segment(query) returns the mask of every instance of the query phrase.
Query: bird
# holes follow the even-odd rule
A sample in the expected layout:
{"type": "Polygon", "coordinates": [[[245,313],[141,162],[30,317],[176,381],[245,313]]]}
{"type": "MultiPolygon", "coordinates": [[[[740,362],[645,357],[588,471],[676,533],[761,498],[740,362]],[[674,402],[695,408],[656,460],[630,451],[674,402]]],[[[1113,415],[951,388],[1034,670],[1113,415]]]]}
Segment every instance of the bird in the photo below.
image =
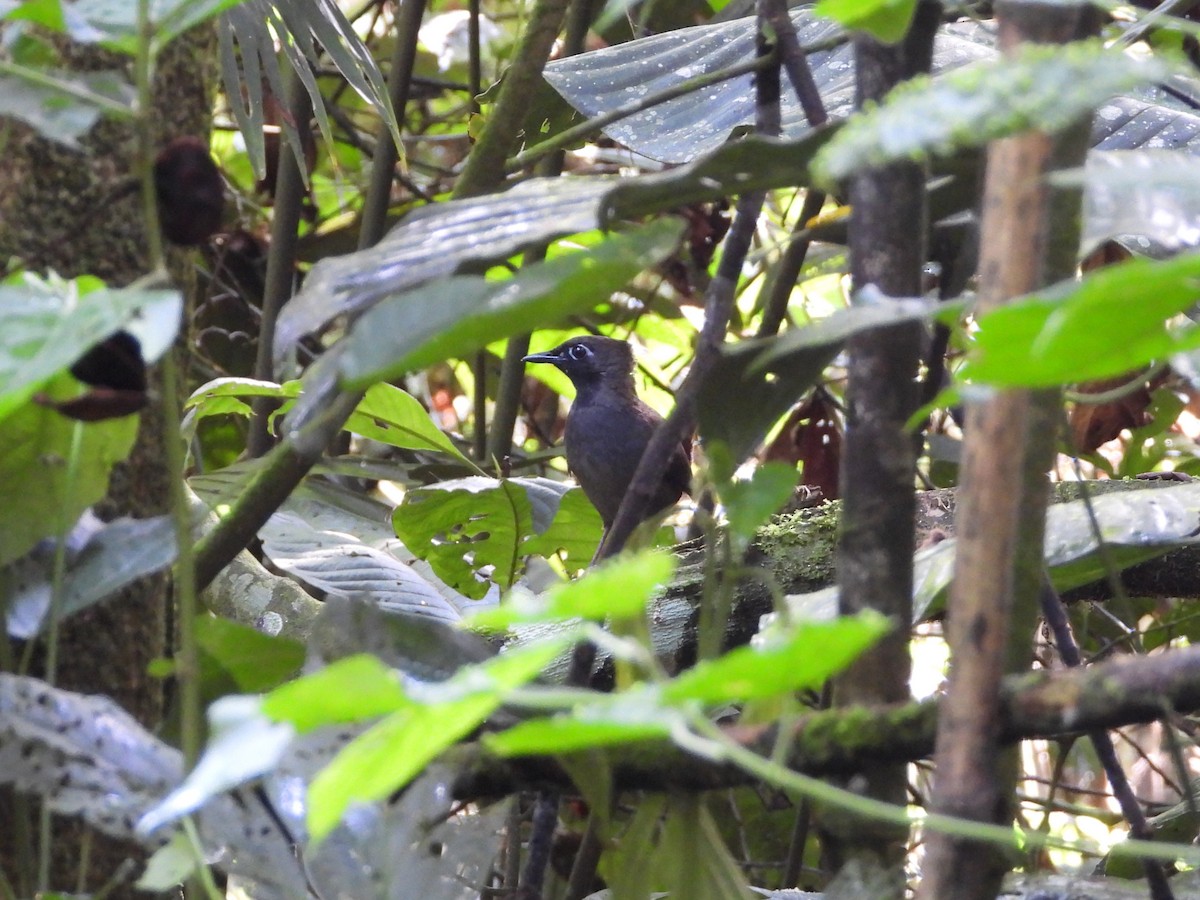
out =
{"type": "MultiPolygon", "coordinates": [[[[648,442],[664,419],[637,396],[633,375],[634,359],[629,343],[601,336],[573,337],[548,352],[528,354],[524,362],[552,364],[568,376],[576,390],[576,397],[567,416],[564,436],[567,464],[589,501],[599,512],[607,536],[648,442]]],[[[690,442],[681,442],[674,450],[647,511],[647,519],[674,505],[691,484],[690,442]]]]}

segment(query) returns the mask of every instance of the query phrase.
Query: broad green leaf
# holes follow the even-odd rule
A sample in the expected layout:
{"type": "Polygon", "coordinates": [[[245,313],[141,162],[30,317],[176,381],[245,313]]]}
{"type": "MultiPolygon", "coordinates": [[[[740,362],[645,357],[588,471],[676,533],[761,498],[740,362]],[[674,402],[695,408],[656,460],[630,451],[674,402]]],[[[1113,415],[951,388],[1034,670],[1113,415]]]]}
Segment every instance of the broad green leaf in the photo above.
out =
{"type": "MultiPolygon", "coordinates": [[[[370,439],[405,449],[434,451],[448,454],[458,460],[474,467],[432,420],[420,402],[403,390],[390,384],[376,384],[369,389],[348,420],[345,428],[370,439]]],[[[294,400],[302,395],[302,381],[290,381],[280,385],[248,378],[221,378],[208,383],[197,389],[187,401],[184,407],[190,411],[185,430],[194,428],[196,422],[205,417],[223,414],[249,416],[252,407],[241,399],[247,397],[274,397],[284,401],[294,400]]],[[[286,410],[291,404],[285,403],[280,410],[286,410]]]]}
{"type": "MultiPolygon", "coordinates": [[[[131,327],[140,320],[171,320],[178,323],[182,301],[179,292],[172,290],[108,289],[94,279],[84,278],[67,281],[54,277],[45,280],[27,274],[0,285],[0,309],[4,309],[4,328],[0,335],[0,421],[24,404],[47,379],[64,370],[96,344],[120,329],[131,327]]],[[[150,358],[150,350],[143,345],[143,352],[150,358]]]]}
{"type": "Polygon", "coordinates": [[[397,535],[410,551],[429,562],[437,575],[450,586],[475,600],[485,596],[493,582],[507,589],[522,571],[524,557],[533,552],[524,545],[531,536],[549,529],[569,485],[542,478],[499,479],[474,476],[409,490],[392,516],[397,535]]]}
{"type": "Polygon", "coordinates": [[[400,683],[396,673],[373,656],[362,654],[342,659],[317,672],[277,688],[263,698],[262,712],[275,721],[290,723],[302,734],[324,725],[354,722],[409,709],[413,704],[400,683]]]}
{"type": "Polygon", "coordinates": [[[1109,97],[1164,78],[1167,70],[1161,63],[1105,49],[1099,42],[1080,42],[1064,45],[1025,45],[1012,56],[961,69],[934,79],[927,77],[916,78],[897,87],[878,104],[851,118],[812,162],[817,182],[832,186],[855,172],[901,160],[923,160],[982,145],[994,139],[1032,129],[1053,133],[1080,121],[1109,97]]]}
{"type": "Polygon", "coordinates": [[[641,614],[655,590],[668,584],[674,571],[676,560],[672,554],[650,551],[626,558],[622,557],[590,570],[581,578],[540,595],[514,592],[503,606],[474,615],[469,621],[470,626],[487,629],[502,629],[518,623],[563,621],[578,618],[601,621],[610,617],[614,619],[632,618],[641,614]]]}
{"type": "Polygon", "coordinates": [[[232,678],[240,691],[255,693],[275,688],[299,671],[305,659],[305,648],[300,642],[284,637],[266,635],[253,628],[222,618],[207,614],[196,618],[196,639],[199,647],[232,678]]]}
{"type": "Polygon", "coordinates": [[[682,223],[670,216],[632,230],[611,236],[594,247],[524,268],[510,279],[494,282],[478,276],[461,276],[430,282],[421,288],[383,300],[356,322],[343,344],[341,370],[347,383],[354,388],[393,378],[449,358],[460,358],[494,341],[521,332],[532,331],[544,323],[593,308],[643,270],[663,260],[678,246],[682,223]]]}
{"type": "Polygon", "coordinates": [[[503,701],[508,692],[535,677],[568,646],[572,636],[566,636],[516,649],[479,665],[468,667],[443,684],[431,688],[431,694],[442,699],[429,703],[418,703],[399,709],[349,744],[311,783],[308,793],[308,828],[313,841],[319,841],[335,827],[351,802],[383,799],[408,783],[442,752],[481,724],[503,701]]]}
{"type": "Polygon", "coordinates": [[[779,510],[791,497],[796,485],[798,474],[794,465],[781,462],[768,462],[759,465],[748,480],[731,480],[720,487],[720,494],[725,506],[730,528],[735,535],[744,540],[753,538],[758,529],[771,515],[779,510]]]}
{"type": "Polygon", "coordinates": [[[578,487],[571,487],[562,497],[550,526],[543,531],[527,538],[522,545],[522,553],[535,554],[547,558],[561,552],[567,557],[567,570],[584,568],[594,555],[603,533],[603,524],[598,512],[578,487]]]}
{"type": "Polygon", "coordinates": [[[1160,262],[1136,259],[1092,272],[1081,281],[1057,286],[1000,307],[979,318],[975,345],[962,377],[994,385],[1038,387],[1074,383],[1118,375],[1180,351],[1200,346],[1200,329],[1193,326],[1177,330],[1168,329],[1165,321],[1191,307],[1200,295],[1200,254],[1195,253],[1160,262]]]}
{"type": "Polygon", "coordinates": [[[372,386],[349,419],[345,427],[361,436],[406,449],[436,451],[445,453],[468,465],[469,461],[431,419],[429,414],[416,398],[394,385],[380,383],[372,386]]]}
{"type": "Polygon", "coordinates": [[[885,617],[871,611],[829,622],[802,622],[791,625],[789,634],[777,637],[766,646],[746,646],[735,649],[717,659],[702,661],[664,686],[663,699],[667,704],[697,701],[708,704],[748,700],[778,696],[804,688],[815,688],[843,669],[893,627],[885,617]]]}
{"type": "Polygon", "coordinates": [[[0,115],[21,120],[35,129],[43,136],[74,149],[79,149],[78,139],[88,132],[103,114],[124,118],[132,117],[133,87],[121,74],[114,72],[97,72],[83,73],[27,67],[0,60],[0,115]]]}
{"type": "Polygon", "coordinates": [[[499,262],[523,247],[602,226],[600,200],[617,182],[609,177],[529,180],[499,194],[430,205],[409,215],[372,248],[322,260],[312,268],[301,291],[286,304],[279,316],[275,346],[276,358],[282,358],[307,333],[319,331],[337,316],[359,314],[386,297],[434,279],[452,275],[460,265],[499,262]]]}
{"type": "Polygon", "coordinates": [[[814,10],[817,15],[831,18],[849,29],[864,32],[884,43],[893,44],[901,40],[908,31],[916,6],[916,0],[818,0],[814,10]]]}
{"type": "MultiPolygon", "coordinates": [[[[73,4],[74,11],[99,33],[98,38],[106,47],[132,55],[138,51],[138,3],[121,0],[76,0],[73,4]]],[[[159,48],[188,29],[243,1],[241,0],[159,0],[150,4],[150,23],[155,44],[159,48]]]]}
{"type": "MultiPolygon", "coordinates": [[[[0,507],[5,513],[0,519],[0,566],[26,554],[42,538],[58,534],[65,526],[69,528],[83,511],[105,495],[112,466],[129,455],[137,435],[137,415],[86,423],[70,420],[56,410],[30,401],[10,412],[3,424],[4,439],[0,444],[0,507]],[[76,428],[80,436],[76,472],[71,476],[68,466],[76,428]]],[[[42,385],[47,396],[55,402],[79,395],[79,383],[65,373],[42,385]]],[[[2,404],[11,394],[0,399],[2,404]]]]}

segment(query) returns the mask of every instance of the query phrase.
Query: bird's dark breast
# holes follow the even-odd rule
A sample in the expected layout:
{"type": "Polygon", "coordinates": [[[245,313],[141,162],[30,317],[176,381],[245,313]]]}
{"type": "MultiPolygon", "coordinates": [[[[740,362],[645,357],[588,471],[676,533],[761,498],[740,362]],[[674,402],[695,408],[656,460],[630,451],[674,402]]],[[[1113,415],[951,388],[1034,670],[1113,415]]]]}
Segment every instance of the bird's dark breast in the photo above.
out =
{"type": "MultiPolygon", "coordinates": [[[[661,419],[647,409],[616,408],[606,403],[578,405],[572,409],[564,432],[568,464],[585,494],[599,512],[606,527],[612,523],[646,446],[661,419]]],[[[671,458],[667,472],[652,501],[649,513],[654,514],[672,506],[690,484],[690,466],[682,445],[671,458]]]]}

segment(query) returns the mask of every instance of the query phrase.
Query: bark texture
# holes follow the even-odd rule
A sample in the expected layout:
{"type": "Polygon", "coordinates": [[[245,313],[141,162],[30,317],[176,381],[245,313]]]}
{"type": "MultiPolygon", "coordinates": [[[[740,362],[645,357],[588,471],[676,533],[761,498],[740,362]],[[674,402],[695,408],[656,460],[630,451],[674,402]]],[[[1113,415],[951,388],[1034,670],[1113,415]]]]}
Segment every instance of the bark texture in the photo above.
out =
{"type": "MultiPolygon", "coordinates": [[[[122,286],[147,273],[146,241],[138,192],[121,189],[135,173],[136,141],[129,124],[102,120],[84,140],[82,150],[72,150],[12,123],[5,163],[0,169],[0,259],[13,259],[33,272],[55,271],[66,277],[93,273],[113,286],[122,286]]],[[[59,685],[76,691],[107,694],[147,726],[157,727],[163,718],[163,683],[147,675],[147,663],[166,654],[169,622],[167,581],[163,576],[144,579],[112,599],[68,620],[60,632],[59,685]]],[[[216,80],[214,31],[200,27],[174,42],[160,57],[156,75],[153,121],[159,147],[178,135],[195,135],[206,141],[211,127],[211,89],[216,80]]],[[[96,511],[103,517],[159,515],[167,510],[168,476],[163,453],[164,437],[159,405],[152,400],[141,419],[137,441],[130,457],[113,471],[108,496],[96,511]]],[[[73,891],[80,867],[82,831],[75,822],[58,821],[53,838],[52,887],[73,891]]],[[[93,835],[88,868],[82,882],[90,891],[99,888],[128,857],[141,858],[142,850],[93,835]]],[[[75,70],[119,69],[129,66],[129,59],[93,49],[70,46],[62,48],[66,63],[75,70]]],[[[171,272],[186,293],[193,280],[187,256],[176,253],[171,272]]],[[[0,794],[0,834],[14,835],[12,796],[0,794]]],[[[0,856],[7,872],[12,873],[11,842],[5,841],[0,856]]],[[[155,372],[148,377],[152,398],[161,393],[155,372]]],[[[120,887],[112,896],[133,896],[132,887],[120,887]]]]}

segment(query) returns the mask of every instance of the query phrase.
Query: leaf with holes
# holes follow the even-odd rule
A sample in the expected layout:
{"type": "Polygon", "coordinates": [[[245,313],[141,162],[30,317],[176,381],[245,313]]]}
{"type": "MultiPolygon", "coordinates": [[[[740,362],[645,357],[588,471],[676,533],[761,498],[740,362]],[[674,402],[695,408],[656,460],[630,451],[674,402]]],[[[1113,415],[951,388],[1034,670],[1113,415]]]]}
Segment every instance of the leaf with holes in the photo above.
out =
{"type": "Polygon", "coordinates": [[[523,569],[523,560],[531,551],[525,546],[531,535],[544,533],[550,528],[570,485],[543,478],[498,479],[474,476],[410,490],[392,517],[397,534],[409,549],[429,562],[437,575],[450,586],[475,600],[484,597],[493,582],[506,589],[514,583],[523,569]]]}

